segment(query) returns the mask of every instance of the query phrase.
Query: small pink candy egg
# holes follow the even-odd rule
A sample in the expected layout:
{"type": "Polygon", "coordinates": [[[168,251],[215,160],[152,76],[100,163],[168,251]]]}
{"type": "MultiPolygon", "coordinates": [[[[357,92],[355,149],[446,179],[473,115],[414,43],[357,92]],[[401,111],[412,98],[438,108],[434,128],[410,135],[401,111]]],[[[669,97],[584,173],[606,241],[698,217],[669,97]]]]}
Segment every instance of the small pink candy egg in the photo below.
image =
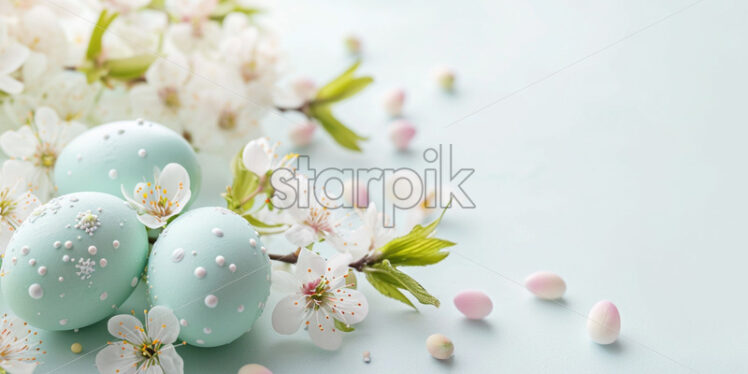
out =
{"type": "Polygon", "coordinates": [[[605,345],[610,344],[616,341],[620,334],[621,321],[619,312],[616,306],[610,301],[604,300],[595,304],[591,309],[588,315],[587,330],[591,340],[599,344],[605,345]]]}
{"type": "Polygon", "coordinates": [[[561,298],[564,294],[566,290],[566,284],[562,278],[556,274],[545,271],[539,271],[528,276],[525,280],[525,287],[536,296],[542,299],[549,300],[553,300],[561,298]]]}
{"type": "Polygon", "coordinates": [[[453,355],[454,351],[454,345],[452,341],[444,335],[440,334],[433,334],[427,338],[426,342],[426,346],[429,353],[435,358],[440,360],[444,360],[448,359],[453,355]]]}
{"type": "Polygon", "coordinates": [[[248,364],[243,366],[239,369],[238,374],[273,374],[270,370],[263,366],[258,364],[248,364]]]}
{"type": "Polygon", "coordinates": [[[416,129],[412,123],[406,120],[396,120],[390,124],[388,130],[390,139],[395,146],[398,150],[403,151],[408,149],[410,143],[414,137],[416,133],[416,129]]]}
{"type": "Polygon", "coordinates": [[[466,290],[458,293],[454,299],[454,303],[458,310],[470,319],[481,319],[489,315],[493,307],[492,301],[488,295],[481,291],[475,290],[466,290]]]}

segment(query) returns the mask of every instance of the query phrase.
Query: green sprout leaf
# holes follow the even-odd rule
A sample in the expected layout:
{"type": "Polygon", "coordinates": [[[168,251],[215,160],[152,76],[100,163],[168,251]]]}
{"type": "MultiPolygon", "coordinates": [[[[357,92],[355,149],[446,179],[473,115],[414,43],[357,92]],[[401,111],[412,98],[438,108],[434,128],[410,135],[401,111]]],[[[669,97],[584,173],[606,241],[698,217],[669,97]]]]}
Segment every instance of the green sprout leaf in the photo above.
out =
{"type": "Polygon", "coordinates": [[[356,289],[357,289],[357,278],[355,273],[352,269],[348,269],[348,272],[345,283],[347,288],[356,289]]]}
{"type": "Polygon", "coordinates": [[[335,319],[334,323],[337,330],[344,332],[351,332],[355,330],[354,328],[347,325],[343,322],[337,319],[335,319]]]}
{"type": "Polygon", "coordinates": [[[344,72],[323,87],[319,89],[314,99],[310,102],[306,113],[312,118],[316,119],[321,125],[333,138],[338,143],[345,148],[354,151],[362,151],[358,142],[367,140],[367,138],[359,135],[339,121],[332,113],[332,104],[345,100],[355,95],[364,89],[373,82],[373,78],[368,76],[360,77],[354,77],[355,73],[361,62],[356,62],[344,72]]]}
{"type": "Polygon", "coordinates": [[[150,66],[158,57],[154,55],[141,55],[125,58],[108,60],[103,63],[103,67],[107,72],[106,76],[109,78],[121,80],[129,80],[138,78],[144,75],[150,66]]]}
{"type": "Polygon", "coordinates": [[[406,235],[394,239],[389,242],[379,249],[382,259],[386,259],[392,264],[396,266],[423,266],[438,263],[448,256],[449,252],[440,250],[456,245],[454,242],[432,237],[436,228],[441,221],[446,209],[445,209],[438,218],[425,227],[417,225],[406,235]]]}
{"type": "Polygon", "coordinates": [[[243,214],[251,209],[255,199],[246,199],[259,187],[259,177],[254,173],[248,170],[244,165],[242,159],[242,150],[232,160],[231,167],[234,177],[232,184],[224,195],[224,197],[227,202],[227,208],[239,214],[243,214]]]}
{"type": "Polygon", "coordinates": [[[327,84],[318,90],[316,97],[314,102],[327,104],[341,101],[353,96],[368,86],[373,81],[373,77],[354,77],[354,73],[360,65],[360,61],[358,61],[337,77],[327,84]]]}
{"type": "Polygon", "coordinates": [[[437,307],[441,304],[438,299],[426,291],[424,287],[411,277],[396,268],[386,259],[371,266],[364,268],[367,279],[373,287],[385,296],[398,300],[416,309],[415,305],[399,290],[405,290],[414,296],[419,303],[426,305],[433,305],[437,307]]]}
{"type": "Polygon", "coordinates": [[[86,59],[93,62],[97,60],[101,53],[103,35],[114,20],[118,16],[118,12],[111,12],[105,9],[100,14],[98,19],[95,25],[87,48],[86,59]]]}
{"type": "Polygon", "coordinates": [[[284,224],[269,224],[262,221],[255,217],[251,214],[246,214],[242,216],[250,223],[250,224],[256,228],[263,228],[268,229],[275,228],[279,228],[284,226],[284,224]]]}
{"type": "Polygon", "coordinates": [[[358,143],[367,139],[357,134],[334,117],[329,106],[325,105],[312,105],[310,109],[310,113],[333,138],[340,145],[347,149],[360,152],[361,149],[358,143]]]}
{"type": "Polygon", "coordinates": [[[246,7],[242,5],[236,0],[222,0],[215,8],[213,12],[210,16],[211,19],[222,23],[226,16],[232,13],[241,13],[250,16],[263,12],[259,9],[246,7]]]}

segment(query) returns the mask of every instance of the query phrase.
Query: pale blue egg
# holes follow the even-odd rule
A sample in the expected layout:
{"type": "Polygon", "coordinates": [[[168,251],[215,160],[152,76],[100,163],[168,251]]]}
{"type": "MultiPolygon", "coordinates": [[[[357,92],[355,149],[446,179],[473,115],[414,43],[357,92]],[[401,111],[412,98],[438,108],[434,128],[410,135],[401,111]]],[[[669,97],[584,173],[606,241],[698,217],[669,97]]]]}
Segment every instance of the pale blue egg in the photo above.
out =
{"type": "Polygon", "coordinates": [[[95,127],[78,136],[66,146],[60,154],[55,165],[55,182],[61,194],[84,191],[94,191],[103,192],[122,197],[121,186],[124,185],[126,193],[131,194],[136,184],[145,180],[154,181],[154,166],[163,169],[168,163],[180,163],[190,175],[190,187],[193,197],[198,196],[201,182],[201,171],[194,150],[179,134],[161,125],[142,120],[135,120],[110,123],[95,127]]]}
{"type": "Polygon", "coordinates": [[[60,196],[36,209],[20,227],[9,242],[2,266],[3,275],[0,285],[7,305],[20,317],[34,326],[48,330],[68,330],[83,327],[97,322],[112,314],[119,305],[124,302],[136,287],[145,267],[148,254],[148,241],[145,227],[138,221],[134,212],[125,206],[124,201],[108,194],[96,192],[82,192],[60,196]]]}
{"type": "Polygon", "coordinates": [[[172,309],[180,322],[180,338],[193,345],[204,347],[213,347],[230,343],[249,330],[263,311],[269,293],[271,268],[269,259],[255,230],[244,218],[224,208],[208,207],[189,211],[168,225],[153,247],[148,266],[149,299],[152,305],[162,305],[172,309]]]}

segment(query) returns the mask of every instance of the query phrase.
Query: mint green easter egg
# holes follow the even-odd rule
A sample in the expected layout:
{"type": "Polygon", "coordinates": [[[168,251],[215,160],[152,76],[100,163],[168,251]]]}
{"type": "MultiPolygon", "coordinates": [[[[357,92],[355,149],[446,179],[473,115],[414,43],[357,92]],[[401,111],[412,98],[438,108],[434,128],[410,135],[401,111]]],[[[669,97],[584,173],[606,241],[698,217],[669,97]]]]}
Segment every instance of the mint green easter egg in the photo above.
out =
{"type": "Polygon", "coordinates": [[[145,267],[148,254],[148,241],[145,228],[137,219],[134,212],[125,206],[123,201],[111,195],[97,192],[82,192],[60,196],[36,209],[14,234],[8,245],[2,265],[2,276],[0,285],[5,301],[15,314],[32,325],[47,330],[69,330],[90,325],[104,319],[115,311],[116,307],[125,301],[135,288],[145,267]]]}
{"type": "Polygon", "coordinates": [[[254,229],[244,218],[224,208],[208,207],[189,211],[168,225],[153,247],[148,266],[149,298],[152,306],[161,305],[172,309],[180,322],[180,338],[193,345],[204,347],[214,347],[230,343],[249,330],[263,311],[269,293],[271,268],[269,259],[254,229]]]}
{"type": "Polygon", "coordinates": [[[201,171],[194,150],[179,134],[161,125],[143,120],[115,122],[95,127],[78,136],[65,147],[58,157],[55,165],[54,178],[60,194],[84,191],[98,191],[122,197],[121,186],[124,186],[126,192],[131,194],[136,184],[145,181],[154,181],[154,166],[163,169],[168,163],[178,163],[186,169],[190,176],[190,188],[193,196],[198,196],[201,182],[201,171]]]}

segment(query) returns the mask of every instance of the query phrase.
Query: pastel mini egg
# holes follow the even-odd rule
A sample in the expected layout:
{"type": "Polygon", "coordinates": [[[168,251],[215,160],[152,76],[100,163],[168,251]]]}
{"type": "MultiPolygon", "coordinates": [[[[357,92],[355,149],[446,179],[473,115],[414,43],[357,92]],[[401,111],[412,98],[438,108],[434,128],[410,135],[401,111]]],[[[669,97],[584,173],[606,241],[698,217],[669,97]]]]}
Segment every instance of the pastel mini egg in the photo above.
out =
{"type": "Polygon", "coordinates": [[[56,161],[54,176],[60,194],[84,191],[92,191],[103,192],[122,197],[121,185],[129,195],[133,190],[136,184],[145,180],[153,181],[155,166],[162,170],[168,163],[178,163],[186,169],[190,176],[190,186],[193,197],[198,195],[201,182],[201,171],[194,150],[180,135],[165,126],[142,120],[116,122],[94,127],[75,138],[63,149],[56,161]]]}
{"type": "Polygon", "coordinates": [[[435,358],[440,360],[444,360],[448,359],[453,355],[454,349],[454,345],[452,341],[444,335],[440,334],[433,334],[428,337],[426,341],[426,346],[429,353],[435,358]]]}
{"type": "Polygon", "coordinates": [[[588,315],[587,330],[590,337],[594,342],[604,345],[610,344],[616,341],[620,334],[621,321],[619,312],[616,306],[610,301],[604,300],[595,304],[591,309],[588,315]]]}
{"type": "Polygon", "coordinates": [[[269,257],[261,250],[262,244],[254,228],[242,217],[224,208],[206,207],[189,211],[170,223],[153,246],[148,266],[149,298],[152,306],[161,305],[172,309],[181,323],[180,338],[192,345],[203,347],[213,347],[230,343],[249,330],[262,312],[269,294],[271,267],[269,257]],[[221,261],[215,261],[220,255],[221,261]]]}
{"type": "Polygon", "coordinates": [[[272,374],[272,372],[267,368],[261,365],[257,364],[248,364],[243,366],[239,369],[238,374],[272,374]]]}
{"type": "Polygon", "coordinates": [[[554,300],[563,297],[566,290],[566,284],[562,278],[556,274],[545,271],[539,271],[528,276],[525,280],[525,287],[536,296],[542,299],[549,300],[554,300]]]}
{"type": "Polygon", "coordinates": [[[6,302],[15,314],[34,326],[48,330],[70,330],[90,325],[107,317],[132,293],[144,269],[148,254],[148,241],[145,227],[139,222],[134,212],[125,206],[124,201],[111,195],[97,192],[82,192],[60,196],[34,210],[29,217],[18,229],[10,240],[5,255],[7,259],[14,258],[19,261],[3,261],[0,285],[6,302]]]}
{"type": "Polygon", "coordinates": [[[491,299],[486,293],[478,290],[465,290],[458,293],[453,300],[455,305],[460,312],[470,319],[481,319],[489,315],[492,310],[493,306],[491,299]]]}

